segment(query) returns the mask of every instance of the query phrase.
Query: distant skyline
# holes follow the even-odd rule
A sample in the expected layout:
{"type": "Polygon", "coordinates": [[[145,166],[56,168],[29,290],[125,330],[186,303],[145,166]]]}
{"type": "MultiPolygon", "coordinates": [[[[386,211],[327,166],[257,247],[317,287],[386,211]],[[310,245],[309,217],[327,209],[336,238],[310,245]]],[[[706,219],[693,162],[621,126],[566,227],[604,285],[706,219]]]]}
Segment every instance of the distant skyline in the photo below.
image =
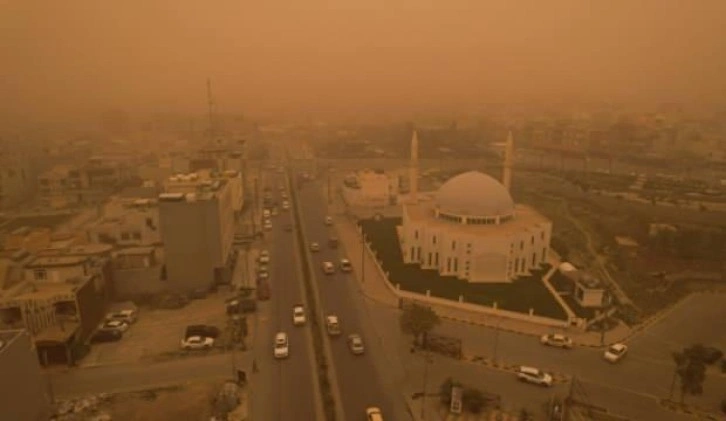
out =
{"type": "Polygon", "coordinates": [[[206,106],[206,78],[211,78],[220,112],[257,116],[286,115],[329,119],[374,116],[402,117],[419,112],[462,112],[490,103],[524,103],[611,102],[635,104],[674,102],[701,104],[724,103],[726,93],[726,0],[675,1],[671,0],[584,2],[577,0],[519,1],[440,0],[425,3],[411,0],[288,1],[256,2],[236,0],[219,0],[214,2],[141,0],[108,3],[91,0],[46,1],[36,0],[0,0],[0,60],[2,64],[0,121],[44,119],[59,120],[115,108],[135,113],[158,112],[204,113],[206,106]]]}

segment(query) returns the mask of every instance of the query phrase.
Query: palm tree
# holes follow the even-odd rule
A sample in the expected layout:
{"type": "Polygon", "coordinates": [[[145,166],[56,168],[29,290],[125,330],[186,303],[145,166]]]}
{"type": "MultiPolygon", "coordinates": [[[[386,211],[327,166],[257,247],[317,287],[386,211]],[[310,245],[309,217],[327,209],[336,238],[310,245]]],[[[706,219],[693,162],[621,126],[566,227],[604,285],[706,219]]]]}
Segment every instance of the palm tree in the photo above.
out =
{"type": "Polygon", "coordinates": [[[433,328],[441,322],[440,318],[431,308],[414,303],[410,306],[404,309],[400,317],[400,325],[403,332],[409,334],[413,335],[415,343],[419,343],[425,347],[425,335],[430,332],[433,328]]]}

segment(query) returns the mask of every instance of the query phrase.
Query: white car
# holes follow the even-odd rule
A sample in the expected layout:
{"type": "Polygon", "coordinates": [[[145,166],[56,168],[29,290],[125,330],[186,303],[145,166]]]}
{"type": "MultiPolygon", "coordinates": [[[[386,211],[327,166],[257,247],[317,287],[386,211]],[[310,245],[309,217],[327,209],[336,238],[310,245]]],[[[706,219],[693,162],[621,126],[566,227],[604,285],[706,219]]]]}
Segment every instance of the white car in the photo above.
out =
{"type": "Polygon", "coordinates": [[[102,326],[103,329],[113,329],[121,331],[119,332],[124,332],[128,330],[129,326],[129,324],[123,321],[119,320],[110,320],[105,322],[102,326]]]}
{"type": "Polygon", "coordinates": [[[260,250],[258,258],[258,262],[261,264],[266,264],[270,262],[270,255],[268,250],[260,250]]]}
{"type": "Polygon", "coordinates": [[[326,330],[330,336],[337,336],[341,334],[341,331],[338,317],[333,314],[326,316],[326,330]]]}
{"type": "Polygon", "coordinates": [[[370,407],[366,409],[366,411],[367,421],[383,421],[383,419],[382,414],[380,409],[376,407],[370,407]]]}
{"type": "Polygon", "coordinates": [[[547,387],[552,386],[553,380],[551,375],[533,367],[521,366],[517,368],[517,378],[522,381],[539,385],[547,387]]]}
{"type": "Polygon", "coordinates": [[[361,336],[357,334],[352,334],[348,336],[348,345],[352,353],[356,355],[361,355],[365,351],[363,342],[361,336]]]}
{"type": "Polygon", "coordinates": [[[327,275],[334,274],[335,272],[335,267],[332,262],[327,261],[322,263],[323,272],[327,275]]]}
{"type": "Polygon", "coordinates": [[[209,337],[193,336],[181,340],[181,348],[187,350],[210,349],[214,344],[214,339],[209,337]]]}
{"type": "Polygon", "coordinates": [[[626,354],[628,350],[627,345],[620,343],[611,345],[605,352],[604,357],[605,360],[611,363],[615,363],[622,359],[626,354]]]}
{"type": "Polygon", "coordinates": [[[287,358],[289,354],[289,350],[288,339],[287,334],[283,332],[280,332],[275,335],[274,344],[274,357],[278,359],[287,358]]]}
{"type": "Polygon", "coordinates": [[[297,305],[293,307],[293,325],[297,326],[304,325],[306,321],[306,318],[304,308],[302,305],[297,305]]]}
{"type": "Polygon", "coordinates": [[[325,219],[325,225],[327,225],[329,226],[333,224],[333,220],[331,216],[326,216],[325,219]]]}
{"type": "Polygon", "coordinates": [[[320,246],[319,243],[315,242],[312,242],[310,245],[310,250],[313,252],[317,252],[320,250],[320,246]]]}
{"type": "Polygon", "coordinates": [[[137,321],[138,315],[136,310],[122,310],[114,313],[110,313],[106,315],[106,321],[114,320],[118,320],[124,322],[128,324],[132,324],[137,321]]]}
{"type": "Polygon", "coordinates": [[[272,229],[272,224],[270,220],[265,220],[263,225],[263,229],[266,231],[271,231],[272,229]]]}
{"type": "Polygon", "coordinates": [[[571,339],[565,335],[559,334],[550,334],[541,336],[540,342],[545,345],[567,349],[571,349],[573,347],[573,343],[571,339]]]}
{"type": "Polygon", "coordinates": [[[282,209],[286,211],[287,209],[288,211],[290,207],[288,202],[286,201],[285,200],[282,204],[282,209]]]}
{"type": "Polygon", "coordinates": [[[340,260],[340,265],[339,265],[342,272],[351,272],[352,270],[352,266],[350,261],[349,260],[349,259],[344,258],[340,260]]]}

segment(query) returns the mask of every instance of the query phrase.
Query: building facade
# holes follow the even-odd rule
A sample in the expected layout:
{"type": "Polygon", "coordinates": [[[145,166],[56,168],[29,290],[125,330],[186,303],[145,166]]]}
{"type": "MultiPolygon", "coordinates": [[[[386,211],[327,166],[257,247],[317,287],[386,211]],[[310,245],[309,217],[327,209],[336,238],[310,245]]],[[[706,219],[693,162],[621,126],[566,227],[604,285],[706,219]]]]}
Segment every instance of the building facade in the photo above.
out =
{"type": "Polygon", "coordinates": [[[404,263],[417,264],[423,269],[437,270],[442,276],[451,276],[475,283],[502,283],[511,282],[518,277],[526,276],[546,263],[550,244],[552,224],[548,219],[527,206],[515,205],[506,188],[487,174],[472,171],[458,175],[447,182],[432,196],[420,195],[417,201],[403,203],[403,214],[402,225],[397,228],[404,263]]]}
{"type": "Polygon", "coordinates": [[[25,330],[0,330],[0,383],[0,412],[3,420],[45,421],[51,418],[52,413],[51,390],[47,379],[41,371],[37,356],[33,349],[32,338],[25,330]]]}
{"type": "Polygon", "coordinates": [[[232,190],[226,180],[216,180],[208,184],[198,185],[194,193],[165,193],[160,195],[159,202],[161,231],[164,250],[166,273],[170,289],[185,292],[209,288],[216,283],[228,283],[231,276],[230,260],[235,229],[235,222],[232,190]]]}

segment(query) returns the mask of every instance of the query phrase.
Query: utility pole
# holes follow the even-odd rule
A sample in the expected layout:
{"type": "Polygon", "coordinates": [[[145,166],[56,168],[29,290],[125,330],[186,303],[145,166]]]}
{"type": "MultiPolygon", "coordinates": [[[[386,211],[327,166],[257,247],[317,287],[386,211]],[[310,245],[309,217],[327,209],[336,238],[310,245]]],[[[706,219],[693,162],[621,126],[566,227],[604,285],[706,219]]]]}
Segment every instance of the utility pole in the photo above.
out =
{"type": "Polygon", "coordinates": [[[422,420],[425,420],[426,398],[427,388],[428,368],[430,360],[429,359],[429,353],[426,348],[426,343],[424,342],[424,363],[423,386],[422,393],[421,410],[421,414],[420,416],[422,420]]]}
{"type": "Polygon", "coordinates": [[[365,283],[365,247],[366,249],[365,234],[362,225],[359,225],[361,230],[361,283],[365,283]]]}

